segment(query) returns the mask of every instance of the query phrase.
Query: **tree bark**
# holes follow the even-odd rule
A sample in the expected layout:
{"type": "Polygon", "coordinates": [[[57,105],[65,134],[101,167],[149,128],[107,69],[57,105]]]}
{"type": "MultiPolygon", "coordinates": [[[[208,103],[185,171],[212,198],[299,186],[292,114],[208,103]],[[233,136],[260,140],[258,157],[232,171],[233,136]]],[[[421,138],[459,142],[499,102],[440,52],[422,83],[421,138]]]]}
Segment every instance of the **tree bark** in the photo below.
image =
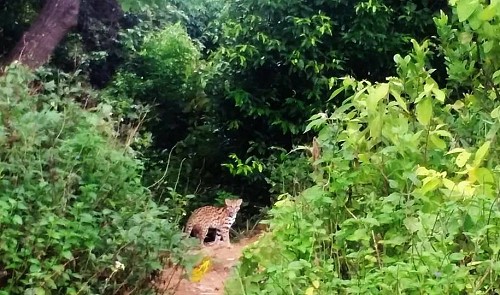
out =
{"type": "Polygon", "coordinates": [[[47,62],[55,49],[62,39],[72,27],[76,26],[78,20],[78,16],[81,0],[46,0],[45,4],[38,16],[31,26],[28,31],[26,31],[13,49],[9,54],[7,60],[7,64],[17,61],[33,69],[37,68],[47,62]]]}

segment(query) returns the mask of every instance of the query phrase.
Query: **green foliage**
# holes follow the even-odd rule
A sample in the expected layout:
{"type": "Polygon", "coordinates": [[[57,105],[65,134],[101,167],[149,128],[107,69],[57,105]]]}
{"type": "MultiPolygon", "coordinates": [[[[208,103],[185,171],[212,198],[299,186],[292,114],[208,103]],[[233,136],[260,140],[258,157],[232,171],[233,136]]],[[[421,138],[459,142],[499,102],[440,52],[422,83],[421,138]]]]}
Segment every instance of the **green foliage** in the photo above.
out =
{"type": "Polygon", "coordinates": [[[190,122],[197,119],[197,112],[203,111],[206,103],[202,90],[203,82],[201,76],[202,65],[199,60],[201,55],[180,24],[168,26],[159,32],[152,32],[146,36],[131,61],[120,70],[113,82],[106,90],[105,100],[116,108],[117,112],[126,123],[141,124],[142,112],[150,112],[147,126],[148,130],[155,130],[156,142],[162,147],[172,147],[174,143],[184,138],[190,122]],[[168,143],[161,145],[161,141],[168,143]]]}
{"type": "Polygon", "coordinates": [[[199,69],[199,60],[200,56],[198,50],[186,33],[185,29],[179,24],[175,24],[167,27],[159,32],[146,36],[144,43],[139,52],[139,57],[142,62],[144,67],[148,70],[148,75],[156,79],[152,81],[146,81],[161,88],[162,91],[166,92],[165,99],[172,95],[176,98],[187,93],[194,88],[196,84],[190,85],[190,81],[199,69]]]}
{"type": "Polygon", "coordinates": [[[247,158],[244,163],[236,154],[229,154],[229,158],[233,160],[233,163],[226,163],[221,166],[228,168],[232,175],[244,175],[246,176],[254,172],[258,172],[262,173],[264,167],[262,163],[258,159],[254,161],[253,157],[247,158]]]}
{"type": "Polygon", "coordinates": [[[271,2],[248,0],[231,4],[224,18],[223,34],[219,49],[212,57],[217,70],[214,84],[208,89],[221,99],[230,101],[234,110],[225,112],[224,120],[228,122],[226,128],[244,130],[245,125],[260,126],[252,133],[254,141],[272,143],[288,140],[290,134],[297,135],[304,128],[304,123],[309,116],[331,106],[335,101],[328,102],[325,97],[336,81],[332,78],[348,74],[374,80],[381,79],[394,71],[391,56],[405,48],[410,37],[428,36],[434,32],[431,16],[444,3],[438,2],[428,6],[426,1],[407,1],[403,2],[383,1],[291,1],[271,2]],[[226,83],[219,83],[222,78],[226,83]]]}
{"type": "Polygon", "coordinates": [[[283,194],[289,194],[292,196],[297,196],[305,189],[314,184],[310,176],[311,172],[312,172],[310,160],[302,154],[294,153],[286,153],[283,149],[279,152],[275,152],[266,159],[266,175],[265,180],[270,187],[270,193],[274,196],[279,196],[283,194]]]}
{"type": "Polygon", "coordinates": [[[398,76],[376,84],[345,77],[340,88],[351,96],[331,113],[312,116],[307,129],[317,131],[322,151],[317,173],[311,175],[317,184],[301,192],[299,197],[286,196],[277,202],[271,212],[270,233],[246,250],[236,274],[227,287],[227,294],[418,294],[427,294],[493,294],[499,292],[500,280],[500,177],[500,151],[498,147],[499,109],[498,85],[493,82],[500,60],[496,50],[498,35],[485,33],[486,27],[498,32],[500,15],[499,3],[470,0],[453,1],[452,21],[444,14],[435,19],[442,43],[436,45],[445,55],[449,77],[447,88],[440,87],[432,77],[433,70],[428,69],[430,41],[413,42],[413,52],[406,56],[395,55],[398,76]],[[484,50],[491,39],[494,44],[490,50],[484,50]],[[459,82],[461,93],[454,91],[459,82]]]}
{"type": "Polygon", "coordinates": [[[175,214],[169,217],[177,221],[185,214],[186,206],[200,185],[205,159],[217,150],[211,142],[216,142],[211,129],[206,127],[207,113],[210,109],[210,104],[203,92],[205,67],[198,48],[181,25],[177,23],[156,31],[151,31],[131,48],[132,59],[121,68],[111,85],[105,89],[104,100],[115,108],[117,119],[122,121],[121,128],[127,138],[132,132],[132,145],[142,153],[146,163],[144,181],[152,190],[156,200],[172,209],[175,214]]]}
{"type": "Polygon", "coordinates": [[[209,53],[212,51],[217,49],[217,45],[221,34],[222,24],[221,18],[228,5],[225,0],[171,0],[172,4],[176,6],[184,15],[183,23],[185,26],[190,37],[201,45],[203,53],[209,53]]]}
{"type": "Polygon", "coordinates": [[[120,144],[114,134],[114,122],[110,116],[111,108],[107,105],[99,105],[91,111],[85,111],[72,100],[87,91],[76,84],[68,82],[63,76],[56,80],[40,80],[22,68],[13,65],[0,79],[0,209],[0,268],[3,272],[0,284],[0,294],[114,294],[131,290],[144,294],[150,290],[151,273],[162,267],[162,257],[168,257],[174,262],[184,261],[185,250],[179,230],[165,218],[171,213],[167,208],[155,204],[152,200],[149,191],[140,184],[143,164],[128,153],[126,147],[120,144]]]}

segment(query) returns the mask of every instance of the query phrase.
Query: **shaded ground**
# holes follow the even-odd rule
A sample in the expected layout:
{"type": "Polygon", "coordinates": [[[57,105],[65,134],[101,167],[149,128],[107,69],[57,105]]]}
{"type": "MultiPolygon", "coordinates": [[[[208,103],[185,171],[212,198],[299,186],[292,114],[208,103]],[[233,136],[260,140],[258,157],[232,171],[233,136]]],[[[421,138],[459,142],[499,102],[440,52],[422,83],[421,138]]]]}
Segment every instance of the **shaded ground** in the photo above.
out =
{"type": "Polygon", "coordinates": [[[224,295],[224,283],[231,272],[232,268],[236,265],[244,247],[252,243],[258,239],[259,235],[255,235],[249,238],[246,238],[234,243],[232,248],[229,249],[224,246],[205,246],[202,250],[205,256],[210,257],[211,262],[211,266],[207,273],[206,272],[199,283],[192,282],[182,277],[182,270],[169,269],[165,269],[162,274],[161,282],[163,282],[160,288],[165,294],[186,295],[224,295]]]}

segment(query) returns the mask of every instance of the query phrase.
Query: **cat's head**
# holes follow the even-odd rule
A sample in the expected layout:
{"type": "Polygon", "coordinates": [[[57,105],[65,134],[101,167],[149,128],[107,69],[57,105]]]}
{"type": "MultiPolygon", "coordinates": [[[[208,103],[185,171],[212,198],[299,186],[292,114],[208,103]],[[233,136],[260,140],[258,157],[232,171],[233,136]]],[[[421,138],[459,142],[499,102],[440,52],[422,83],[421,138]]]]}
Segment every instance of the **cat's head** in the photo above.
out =
{"type": "Polygon", "coordinates": [[[242,199],[225,199],[225,203],[226,207],[231,213],[235,213],[238,212],[242,203],[242,199]]]}

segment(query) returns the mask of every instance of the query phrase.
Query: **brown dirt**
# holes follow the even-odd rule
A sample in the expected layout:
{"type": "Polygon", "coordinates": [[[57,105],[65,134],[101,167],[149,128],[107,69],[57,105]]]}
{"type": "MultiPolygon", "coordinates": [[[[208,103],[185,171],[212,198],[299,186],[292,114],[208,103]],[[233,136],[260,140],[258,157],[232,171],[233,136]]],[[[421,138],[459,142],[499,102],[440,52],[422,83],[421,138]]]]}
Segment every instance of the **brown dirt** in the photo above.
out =
{"type": "Polygon", "coordinates": [[[212,263],[208,272],[204,274],[200,282],[193,282],[183,277],[183,270],[172,268],[165,269],[162,273],[161,282],[163,283],[158,286],[161,291],[160,294],[191,295],[224,295],[224,284],[241,255],[243,248],[257,240],[260,235],[253,235],[252,237],[243,239],[236,243],[232,244],[232,248],[228,248],[223,245],[206,246],[202,249],[197,251],[202,251],[203,256],[209,256],[212,263]]]}

